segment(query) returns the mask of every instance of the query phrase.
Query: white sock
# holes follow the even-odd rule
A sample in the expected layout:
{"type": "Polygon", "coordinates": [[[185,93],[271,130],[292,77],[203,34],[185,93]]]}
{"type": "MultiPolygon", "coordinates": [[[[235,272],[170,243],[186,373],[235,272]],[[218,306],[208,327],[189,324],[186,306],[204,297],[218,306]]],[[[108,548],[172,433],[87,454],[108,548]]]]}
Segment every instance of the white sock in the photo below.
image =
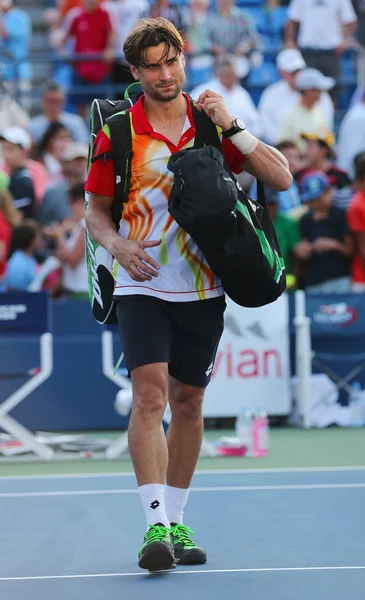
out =
{"type": "Polygon", "coordinates": [[[147,521],[147,525],[154,525],[157,523],[161,523],[166,527],[170,528],[170,523],[167,517],[165,509],[165,495],[164,497],[165,486],[162,484],[153,483],[140,486],[139,491],[143,507],[147,521]]]}
{"type": "Polygon", "coordinates": [[[165,502],[166,514],[169,521],[171,523],[183,524],[183,516],[184,510],[189,494],[190,488],[178,488],[165,485],[165,502]]]}

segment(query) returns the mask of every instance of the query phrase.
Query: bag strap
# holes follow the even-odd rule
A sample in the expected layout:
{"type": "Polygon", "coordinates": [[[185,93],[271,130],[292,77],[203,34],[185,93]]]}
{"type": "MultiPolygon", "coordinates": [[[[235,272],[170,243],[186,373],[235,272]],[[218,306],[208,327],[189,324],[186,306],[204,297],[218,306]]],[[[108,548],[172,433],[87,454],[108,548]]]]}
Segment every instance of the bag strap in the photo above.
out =
{"type": "Polygon", "coordinates": [[[110,137],[112,149],[112,156],[114,164],[115,178],[115,184],[114,201],[112,205],[112,219],[117,228],[122,217],[123,205],[128,199],[131,173],[132,153],[132,141],[129,110],[114,114],[106,120],[110,133],[110,137]]]}
{"type": "Polygon", "coordinates": [[[194,121],[196,128],[196,133],[194,145],[194,148],[202,148],[208,145],[212,145],[222,152],[222,145],[218,133],[217,128],[210,118],[206,114],[203,110],[199,111],[197,108],[193,99],[189,96],[194,121]]]}

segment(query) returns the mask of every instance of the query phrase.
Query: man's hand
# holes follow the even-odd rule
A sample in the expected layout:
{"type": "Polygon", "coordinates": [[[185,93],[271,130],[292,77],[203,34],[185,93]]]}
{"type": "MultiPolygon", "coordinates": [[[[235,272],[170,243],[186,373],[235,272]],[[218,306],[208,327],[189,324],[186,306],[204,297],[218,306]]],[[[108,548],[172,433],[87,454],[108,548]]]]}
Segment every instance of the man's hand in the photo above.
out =
{"type": "Polygon", "coordinates": [[[126,240],[119,238],[116,242],[113,251],[113,256],[126,271],[133,280],[138,282],[151,281],[153,277],[158,277],[159,264],[147,255],[145,248],[160,246],[161,240],[153,241],[140,241],[126,240]],[[153,268],[148,267],[149,264],[153,268]]]}
{"type": "Polygon", "coordinates": [[[339,248],[339,242],[336,240],[332,238],[319,237],[312,243],[312,247],[313,251],[319,253],[331,250],[338,250],[339,248]]]}
{"type": "Polygon", "coordinates": [[[208,89],[207,88],[199,97],[196,102],[197,108],[200,110],[204,110],[208,117],[210,117],[213,122],[216,126],[221,127],[223,131],[231,128],[233,119],[226,105],[223,97],[216,93],[208,89]]]}

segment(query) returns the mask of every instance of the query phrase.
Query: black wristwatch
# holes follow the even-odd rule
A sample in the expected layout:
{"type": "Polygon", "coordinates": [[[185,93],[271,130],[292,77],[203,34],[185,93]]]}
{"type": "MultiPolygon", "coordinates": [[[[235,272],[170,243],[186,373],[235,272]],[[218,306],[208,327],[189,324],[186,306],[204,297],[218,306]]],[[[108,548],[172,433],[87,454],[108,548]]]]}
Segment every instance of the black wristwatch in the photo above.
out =
{"type": "Polygon", "coordinates": [[[245,124],[243,120],[239,118],[235,118],[232,122],[232,127],[227,130],[223,131],[222,132],[222,136],[227,139],[231,137],[235,134],[246,129],[245,124]]]}

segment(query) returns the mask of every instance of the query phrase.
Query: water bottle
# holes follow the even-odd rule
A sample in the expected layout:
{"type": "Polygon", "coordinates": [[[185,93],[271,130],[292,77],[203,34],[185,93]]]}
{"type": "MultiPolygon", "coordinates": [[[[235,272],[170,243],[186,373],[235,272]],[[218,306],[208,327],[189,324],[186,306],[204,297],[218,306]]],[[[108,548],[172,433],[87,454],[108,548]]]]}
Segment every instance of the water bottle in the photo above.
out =
{"type": "Polygon", "coordinates": [[[352,385],[352,390],[349,396],[350,420],[350,426],[355,427],[360,427],[364,426],[364,413],[363,406],[361,401],[363,393],[362,391],[360,382],[354,382],[352,385]]]}
{"type": "Polygon", "coordinates": [[[268,455],[269,447],[269,421],[267,413],[264,408],[258,408],[255,413],[253,419],[253,457],[264,457],[268,455]]]}
{"type": "Polygon", "coordinates": [[[236,436],[240,441],[241,443],[246,449],[244,456],[252,456],[253,445],[252,428],[252,414],[250,410],[246,407],[242,407],[236,419],[235,429],[236,431],[236,436]]]}

